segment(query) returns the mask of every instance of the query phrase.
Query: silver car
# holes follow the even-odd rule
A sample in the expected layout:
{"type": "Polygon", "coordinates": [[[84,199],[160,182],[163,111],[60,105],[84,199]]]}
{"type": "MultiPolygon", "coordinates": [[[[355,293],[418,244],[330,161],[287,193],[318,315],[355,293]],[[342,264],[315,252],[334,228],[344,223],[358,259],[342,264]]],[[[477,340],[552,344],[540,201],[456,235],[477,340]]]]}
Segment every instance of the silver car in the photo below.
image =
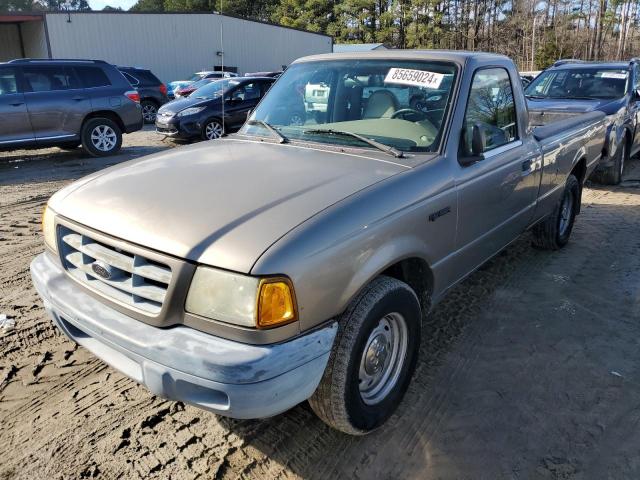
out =
{"type": "Polygon", "coordinates": [[[529,228],[536,246],[555,250],[567,244],[580,204],[582,185],[599,160],[604,142],[604,114],[592,113],[531,130],[521,84],[513,63],[504,56],[474,53],[421,51],[387,51],[316,56],[298,60],[280,77],[236,136],[160,153],[99,172],[66,187],[51,198],[43,220],[46,251],[31,263],[32,278],[49,314],[65,334],[158,395],[184,401],[217,413],[243,419],[275,415],[307,399],[322,421],[344,432],[362,435],[382,425],[398,406],[409,384],[419,352],[422,320],[446,292],[529,228]],[[304,111],[305,84],[321,76],[328,90],[327,112],[290,122],[290,111],[304,111]],[[435,90],[442,98],[431,108],[416,111],[409,103],[416,92],[428,97],[435,90]]]}

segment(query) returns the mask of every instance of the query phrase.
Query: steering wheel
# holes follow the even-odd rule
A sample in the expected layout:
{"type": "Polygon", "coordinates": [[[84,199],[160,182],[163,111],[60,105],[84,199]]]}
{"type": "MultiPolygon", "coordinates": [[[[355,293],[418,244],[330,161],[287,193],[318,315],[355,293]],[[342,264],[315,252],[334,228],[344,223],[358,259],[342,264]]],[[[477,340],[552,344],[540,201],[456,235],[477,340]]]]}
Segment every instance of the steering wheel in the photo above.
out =
{"type": "Polygon", "coordinates": [[[417,120],[421,120],[425,118],[427,118],[426,117],[425,113],[415,109],[411,108],[405,108],[398,110],[392,114],[390,118],[394,119],[398,117],[404,117],[408,115],[411,115],[417,117],[417,120]]]}

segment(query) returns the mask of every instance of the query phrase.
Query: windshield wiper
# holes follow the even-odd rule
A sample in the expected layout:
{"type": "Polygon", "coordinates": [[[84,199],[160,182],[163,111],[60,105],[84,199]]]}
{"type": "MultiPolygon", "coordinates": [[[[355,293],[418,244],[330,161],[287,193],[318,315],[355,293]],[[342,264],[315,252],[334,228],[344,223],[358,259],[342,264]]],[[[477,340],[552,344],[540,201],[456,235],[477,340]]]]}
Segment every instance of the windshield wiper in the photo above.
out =
{"type": "Polygon", "coordinates": [[[396,158],[404,158],[404,153],[392,147],[382,143],[353,132],[329,129],[311,129],[301,132],[304,134],[326,134],[346,136],[355,138],[383,152],[393,156],[396,158]]]}
{"type": "Polygon", "coordinates": [[[252,119],[247,122],[248,125],[258,125],[263,127],[273,134],[278,137],[280,143],[288,143],[289,139],[267,122],[260,120],[252,119]]]}

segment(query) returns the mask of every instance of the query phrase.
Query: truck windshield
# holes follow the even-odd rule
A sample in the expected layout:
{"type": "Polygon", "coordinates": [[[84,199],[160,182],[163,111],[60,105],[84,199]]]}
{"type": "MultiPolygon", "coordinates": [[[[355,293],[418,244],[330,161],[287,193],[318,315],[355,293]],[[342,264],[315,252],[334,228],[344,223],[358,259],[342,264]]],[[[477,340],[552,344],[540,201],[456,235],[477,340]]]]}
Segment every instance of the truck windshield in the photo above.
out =
{"type": "Polygon", "coordinates": [[[340,60],[307,62],[292,65],[274,85],[253,113],[241,132],[246,135],[269,136],[263,122],[276,129],[288,139],[350,146],[371,147],[361,136],[400,151],[415,152],[436,152],[444,127],[444,120],[451,101],[451,95],[457,68],[448,62],[384,60],[340,60]]]}
{"type": "Polygon", "coordinates": [[[628,76],[628,71],[620,68],[615,69],[595,68],[565,69],[549,70],[542,73],[526,87],[525,94],[530,99],[611,99],[621,98],[625,95],[628,76]]]}

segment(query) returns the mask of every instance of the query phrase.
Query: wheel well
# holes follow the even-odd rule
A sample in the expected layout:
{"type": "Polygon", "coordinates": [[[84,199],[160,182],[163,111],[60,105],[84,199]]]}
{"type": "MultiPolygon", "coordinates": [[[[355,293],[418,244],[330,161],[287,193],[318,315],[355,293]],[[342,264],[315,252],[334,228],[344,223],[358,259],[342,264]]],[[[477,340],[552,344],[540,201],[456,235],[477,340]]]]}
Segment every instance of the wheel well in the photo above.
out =
{"type": "Polygon", "coordinates": [[[159,107],[159,103],[155,98],[151,97],[145,97],[141,99],[141,103],[144,102],[149,102],[154,104],[159,107]]]}
{"type": "Polygon", "coordinates": [[[433,274],[429,266],[426,261],[420,258],[415,257],[405,259],[390,266],[380,274],[388,276],[404,282],[412,288],[418,297],[422,309],[423,319],[428,314],[431,306],[431,296],[433,289],[433,274]]]}
{"type": "Polygon", "coordinates": [[[98,111],[92,112],[84,118],[83,126],[88,120],[95,118],[107,118],[115,122],[123,133],[125,132],[125,128],[124,124],[119,116],[115,113],[107,110],[108,111],[98,111]]]}

